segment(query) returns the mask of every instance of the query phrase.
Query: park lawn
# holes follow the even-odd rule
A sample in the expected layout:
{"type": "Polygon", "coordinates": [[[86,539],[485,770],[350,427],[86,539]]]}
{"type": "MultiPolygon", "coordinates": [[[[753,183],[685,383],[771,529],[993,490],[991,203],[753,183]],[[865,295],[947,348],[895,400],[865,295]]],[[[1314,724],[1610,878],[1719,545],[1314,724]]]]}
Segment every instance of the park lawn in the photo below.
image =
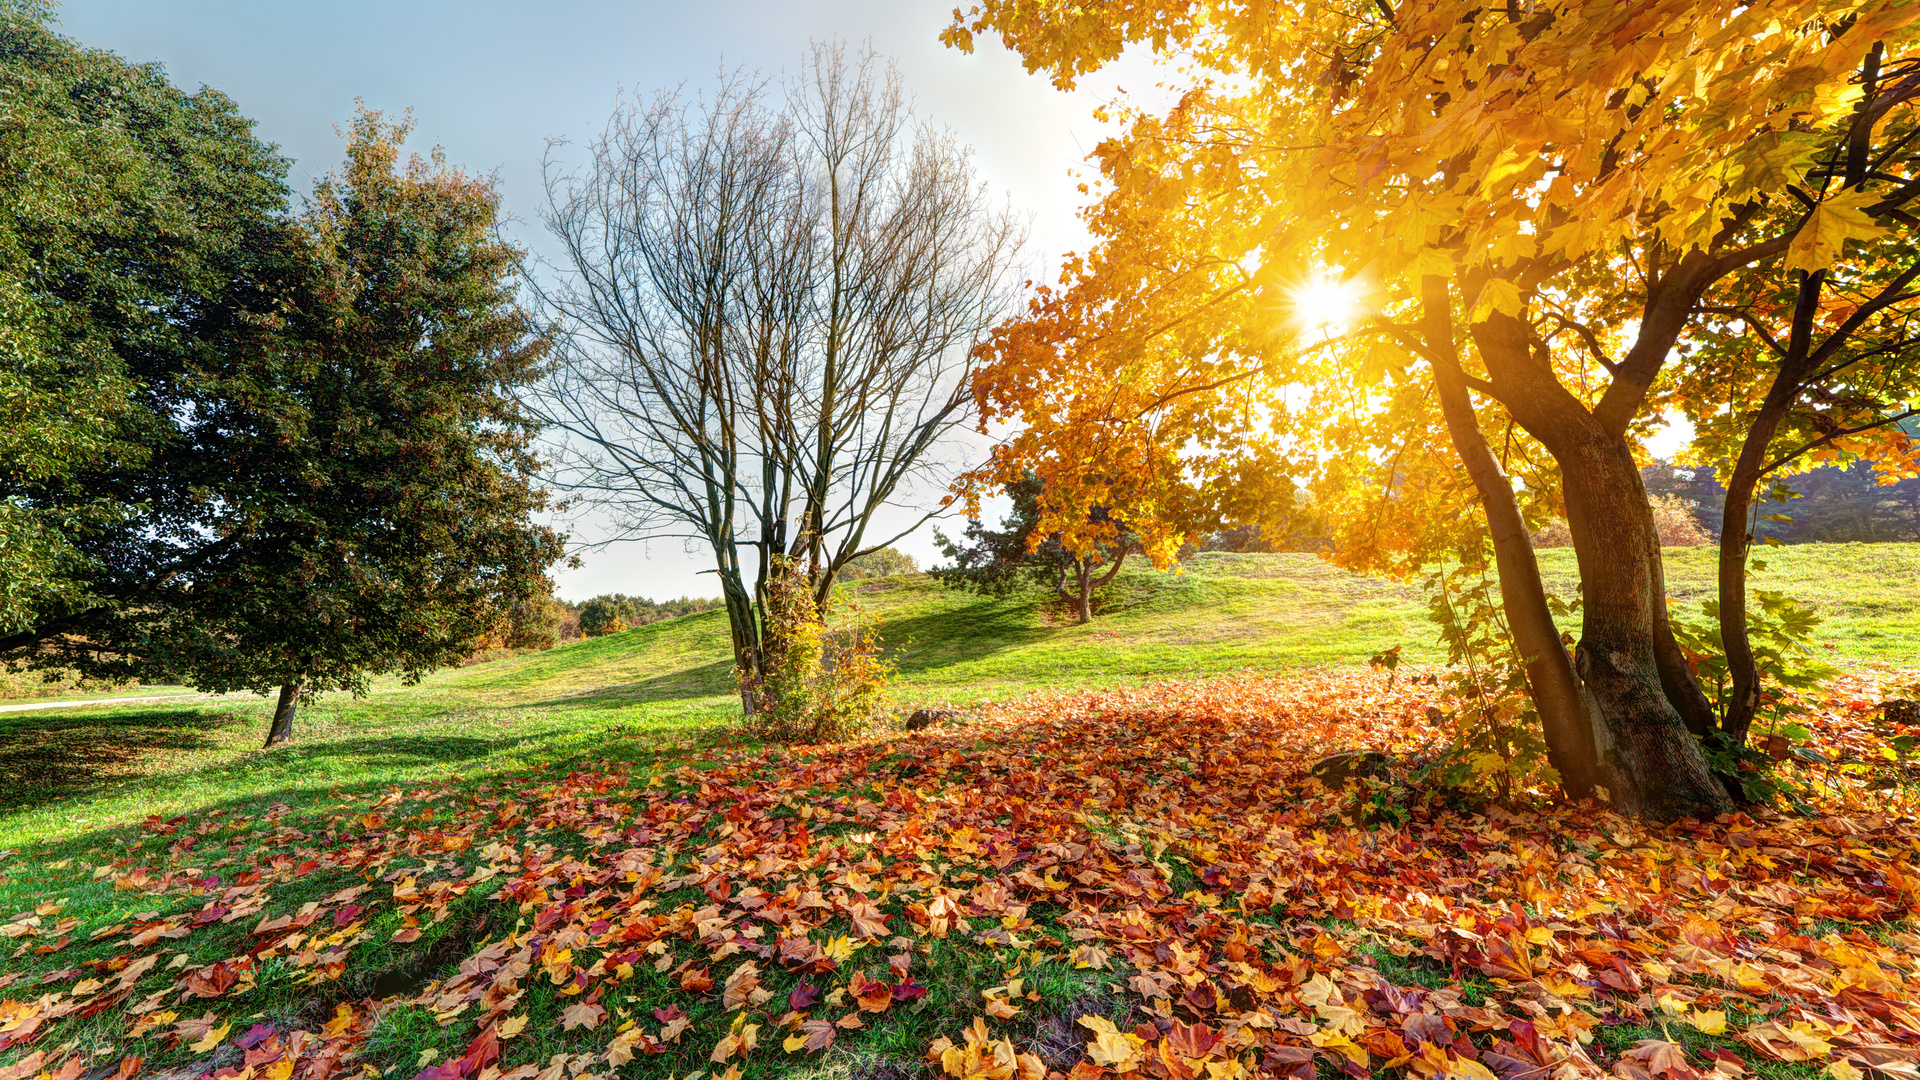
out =
{"type": "MultiPolygon", "coordinates": [[[[1716,824],[1655,827],[1589,806],[1491,806],[1425,785],[1407,766],[1373,788],[1331,789],[1308,777],[1307,762],[1354,742],[1414,757],[1434,740],[1432,687],[1352,666],[1284,676],[1240,674],[1030,696],[969,723],[826,748],[764,748],[607,731],[570,760],[286,790],[31,843],[0,862],[0,1077],[163,1076],[295,1080],[333,1075],[459,1080],[874,1078],[1092,1080],[1124,1067],[1156,1080],[1278,1075],[1459,1075],[1526,1062],[1571,1078],[1674,1053],[1699,1070],[1728,1055],[1759,1076],[1813,1079],[1832,1057],[1897,1064],[1920,1035],[1903,1004],[1920,991],[1920,940],[1911,921],[1914,788],[1909,770],[1816,778],[1814,819],[1768,813],[1716,824]]],[[[1824,710],[1823,746],[1859,750],[1874,687],[1855,681],[1824,710]]]]}
{"type": "MultiPolygon", "coordinates": [[[[14,847],[147,817],[270,799],[314,798],[340,785],[377,785],[458,773],[474,776],[605,753],[641,759],[656,746],[723,746],[735,715],[725,614],[716,610],[471,667],[441,671],[413,688],[385,680],[364,700],[331,694],[302,711],[296,745],[261,753],[267,703],[254,697],[0,713],[0,848],[14,847]]],[[[1398,644],[1413,663],[1442,660],[1417,585],[1346,574],[1312,555],[1208,553],[1170,574],[1129,566],[1102,595],[1094,623],[1076,626],[1062,605],[1034,590],[999,599],[946,590],[922,575],[879,579],[851,585],[852,597],[878,625],[899,672],[894,697],[902,710],[929,704],[977,708],[1035,692],[1123,687],[1154,678],[1208,676],[1243,670],[1282,672],[1355,664],[1398,644]]],[[[1769,567],[1755,581],[1811,602],[1826,618],[1818,638],[1827,659],[1920,668],[1920,544],[1799,545],[1767,552],[1769,567]]],[[[1713,590],[1712,549],[1668,549],[1669,589],[1689,612],[1713,590]]],[[[1578,587],[1571,550],[1554,548],[1540,553],[1549,588],[1569,596],[1578,587]]]]}
{"type": "MultiPolygon", "coordinates": [[[[256,698],[0,713],[0,919],[0,1002],[0,1039],[35,1006],[57,1034],[0,1049],[0,1073],[56,1046],[105,1067],[133,1054],[172,1068],[230,1066],[245,1039],[319,1062],[330,1045],[395,1078],[493,1053],[482,1036],[519,1017],[498,1061],[426,1080],[482,1080],[572,1054],[549,1080],[603,1070],[658,1080],[731,1070],[712,1056],[736,1019],[757,1025],[748,1076],[893,1075],[945,1037],[962,1072],[1001,1053],[1037,1053],[1048,1071],[1069,1071],[1102,1016],[1123,1031],[1146,1018],[1158,961],[1131,951],[1127,930],[1097,931],[1104,895],[1154,895],[1154,925],[1186,950],[1244,935],[1264,976],[1239,989],[1295,1028],[1245,1027],[1217,1010],[1167,1006],[1229,1040],[1175,1033],[1188,1058],[1290,1069],[1305,1043],[1271,1041],[1365,998],[1354,963],[1422,995],[1458,989],[1418,1009],[1483,1008],[1505,991],[1496,960],[1469,954],[1465,981],[1445,975],[1418,920],[1357,917],[1399,887],[1316,908],[1290,893],[1296,913],[1206,927],[1246,897],[1247,874],[1285,854],[1229,857],[1244,806],[1298,804],[1288,842],[1357,859],[1376,833],[1302,775],[1305,760],[1346,740],[1407,749],[1432,738],[1406,680],[1388,697],[1365,659],[1398,643],[1415,662],[1437,658],[1413,587],[1346,575],[1307,555],[1203,555],[1178,574],[1123,572],[1084,628],[1039,594],[980,599],[911,576],[860,583],[850,591],[881,628],[899,670],[898,703],[969,705],[990,719],[931,736],[887,734],[825,757],[739,745],[733,737],[725,615],[711,612],[379,688],[364,700],[332,695],[303,711],[295,746],[259,751],[268,704],[256,698]],[[782,922],[755,922],[709,889],[715,848],[755,835],[800,867],[809,849],[831,860],[800,876],[741,854],[736,897],[823,889],[831,911],[811,940],[833,952],[862,942],[852,915],[868,895],[888,926],[850,954],[798,974],[776,959],[754,960],[763,1000],[727,995],[725,983],[782,922]],[[635,973],[578,993],[548,965],[515,1011],[445,1017],[449,975],[501,942],[551,958],[556,927],[590,938],[570,972],[596,984],[624,964],[635,973]],[[578,903],[627,889],[619,919],[719,907],[738,953],[693,925],[660,952],[616,961],[578,903]],[[939,914],[919,866],[951,880],[973,938],[898,932],[939,914]],[[1152,775],[1184,785],[1160,818],[1140,818],[1106,788],[1152,775]],[[1032,859],[1047,843],[1106,851],[1099,870],[1054,857],[1062,878],[1032,859]],[[959,829],[1020,832],[1008,848],[939,849],[959,829]],[[609,858],[642,849],[662,876],[648,897],[632,893],[635,870],[609,858]],[[785,1042],[854,1016],[825,1055],[785,1042]],[[851,971],[902,995],[863,1011],[851,971]],[[114,972],[144,950],[156,961],[117,998],[114,972]],[[979,783],[1005,784],[1011,767],[1034,789],[981,802],[979,783]],[[935,846],[904,862],[890,837],[910,827],[935,846]],[[312,916],[297,940],[260,925],[312,916]],[[1347,987],[1301,999],[1294,977],[1347,987]],[[1266,794],[1233,763],[1264,760],[1266,794]],[[835,1010],[801,1009],[808,983],[835,1010]],[[991,866],[995,849],[1021,852],[1019,865],[991,866]],[[1086,885],[1112,863],[1133,876],[1086,885]],[[1000,1012],[972,1028],[992,991],[1000,1012]]],[[[1911,591],[1920,548],[1793,549],[1768,572],[1831,612],[1827,653],[1861,664],[1911,663],[1917,636],[1895,598],[1911,591]]],[[[1628,865],[1691,845],[1628,825],[1549,816],[1501,826],[1565,858],[1628,865]]],[[[1688,1050],[1746,1054],[1763,1075],[1815,1075],[1638,1005],[1588,1033],[1601,1060],[1675,1031],[1688,1050]]],[[[1673,993],[1764,1034],[1816,1008],[1787,996],[1749,1000],[1682,980],[1673,993]]],[[[1809,914],[1773,895],[1811,934],[1861,927],[1881,946],[1914,942],[1904,906],[1845,907],[1809,914]]],[[[1847,822],[1869,873],[1913,847],[1911,809],[1847,822]]],[[[1499,877],[1473,881],[1477,935],[1534,885],[1499,877]]],[[[1697,551],[1669,553],[1675,594],[1702,591],[1712,567],[1697,551]]],[[[1858,886],[1849,867],[1805,868],[1793,888],[1834,896],[1858,886]]],[[[1442,848],[1488,820],[1445,809],[1442,848]]],[[[1834,811],[1859,815],[1869,792],[1842,776],[1834,811]]],[[[1463,1024],[1461,1054],[1513,1041],[1463,1024]]],[[[1549,579],[1570,585],[1570,552],[1545,552],[1549,579]]],[[[1788,822],[1775,845],[1813,843],[1788,822]]],[[[1905,776],[1879,799],[1911,799],[1905,776]]]]}

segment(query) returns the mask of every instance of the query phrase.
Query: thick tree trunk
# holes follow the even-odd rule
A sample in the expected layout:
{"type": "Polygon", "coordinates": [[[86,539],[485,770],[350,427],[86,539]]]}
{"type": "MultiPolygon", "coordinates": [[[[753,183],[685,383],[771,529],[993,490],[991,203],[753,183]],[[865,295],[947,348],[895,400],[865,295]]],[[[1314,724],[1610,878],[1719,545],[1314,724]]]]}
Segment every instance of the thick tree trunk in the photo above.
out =
{"type": "Polygon", "coordinates": [[[264,746],[269,748],[292,741],[294,734],[294,725],[304,680],[297,677],[281,686],[275,711],[264,746]]]}
{"type": "Polygon", "coordinates": [[[1093,588],[1093,578],[1090,560],[1077,560],[1075,565],[1077,584],[1077,590],[1074,598],[1078,622],[1082,625],[1090,624],[1092,618],[1091,603],[1091,596],[1093,588]]]}
{"type": "Polygon", "coordinates": [[[1436,388],[1451,439],[1479,493],[1493,543],[1504,612],[1522,657],[1532,698],[1541,717],[1550,762],[1561,777],[1562,788],[1570,798],[1588,798],[1604,780],[1594,735],[1601,722],[1597,706],[1581,685],[1550,612],[1535,553],[1510,482],[1479,427],[1469,393],[1461,378],[1444,281],[1430,277],[1425,284],[1426,313],[1421,327],[1434,361],[1436,388]]]}
{"type": "Polygon", "coordinates": [[[1654,577],[1654,596],[1659,599],[1653,610],[1655,655],[1664,692],[1679,714],[1691,734],[1703,739],[1712,735],[1718,728],[1718,718],[1673,635],[1665,590],[1663,558],[1657,552],[1650,567],[1654,577]]]}
{"type": "Polygon", "coordinates": [[[1574,661],[1577,675],[1598,706],[1602,721],[1595,729],[1595,749],[1617,807],[1664,820],[1685,816],[1710,818],[1734,807],[1724,787],[1712,774],[1699,746],[1668,691],[1670,680],[1682,701],[1698,690],[1684,664],[1662,666],[1665,600],[1660,547],[1648,499],[1623,430],[1611,429],[1560,384],[1545,357],[1534,352],[1531,331],[1517,319],[1499,314],[1473,326],[1473,333],[1501,399],[1515,419],[1551,452],[1562,476],[1568,520],[1581,576],[1583,626],[1574,661]]]}
{"type": "Polygon", "coordinates": [[[1607,730],[1606,765],[1615,778],[1614,801],[1623,808],[1664,820],[1685,816],[1708,818],[1733,808],[1724,786],[1713,776],[1696,741],[1668,693],[1656,640],[1656,609],[1665,615],[1657,531],[1635,463],[1625,440],[1603,436],[1575,442],[1569,454],[1555,454],[1562,471],[1569,522],[1582,580],[1583,628],[1575,659],[1577,672],[1600,706],[1607,730]]]}

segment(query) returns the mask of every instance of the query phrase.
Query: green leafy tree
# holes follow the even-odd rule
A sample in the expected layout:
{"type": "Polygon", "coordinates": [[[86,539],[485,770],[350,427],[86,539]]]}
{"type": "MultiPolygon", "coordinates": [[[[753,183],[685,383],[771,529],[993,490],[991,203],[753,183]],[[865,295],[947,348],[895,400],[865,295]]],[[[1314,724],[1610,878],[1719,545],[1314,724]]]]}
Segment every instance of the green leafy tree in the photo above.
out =
{"type": "Polygon", "coordinates": [[[1030,473],[1003,488],[1013,503],[999,530],[988,529],[980,519],[970,519],[958,543],[935,531],[942,553],[953,564],[930,571],[944,585],[1002,597],[1027,582],[1050,589],[1062,600],[1074,606],[1079,623],[1091,622],[1093,591],[1111,582],[1130,553],[1139,550],[1139,538],[1097,505],[1090,512],[1090,526],[1101,530],[1084,556],[1069,549],[1057,533],[1040,533],[1042,480],[1030,473]]]}
{"type": "Polygon", "coordinates": [[[842,567],[838,576],[845,581],[919,573],[919,566],[913,556],[888,546],[857,557],[842,567]]]}
{"type": "Polygon", "coordinates": [[[364,693],[372,674],[398,673],[410,681],[466,656],[480,636],[512,629],[503,614],[545,598],[545,569],[562,555],[562,538],[531,520],[547,503],[533,479],[532,426],[516,404],[515,391],[535,378],[547,341],[515,298],[517,252],[497,238],[498,197],[490,182],[448,168],[439,154],[401,160],[410,126],[363,109],[350,127],[344,168],[322,182],[295,228],[301,271],[277,350],[231,379],[252,391],[221,402],[226,458],[247,484],[215,519],[216,532],[247,538],[233,557],[191,579],[165,608],[127,612],[114,625],[143,644],[143,663],[205,689],[280,692],[268,745],[290,739],[297,704],[326,689],[364,693]]]}
{"type": "Polygon", "coordinates": [[[207,372],[271,316],[263,284],[275,280],[283,248],[286,164],[217,90],[181,93],[157,66],[134,66],[107,52],[87,49],[47,30],[47,4],[0,2],[0,355],[0,637],[0,658],[37,659],[97,630],[101,619],[130,604],[148,604],[170,579],[233,544],[201,528],[208,480],[226,466],[190,431],[222,388],[207,372]]]}

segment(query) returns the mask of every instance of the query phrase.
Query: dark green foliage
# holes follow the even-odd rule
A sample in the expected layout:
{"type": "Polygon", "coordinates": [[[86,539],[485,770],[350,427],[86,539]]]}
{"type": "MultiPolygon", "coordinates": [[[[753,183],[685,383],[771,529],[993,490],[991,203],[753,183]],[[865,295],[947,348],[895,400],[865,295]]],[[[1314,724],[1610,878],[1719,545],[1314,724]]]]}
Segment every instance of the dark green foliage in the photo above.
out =
{"type": "Polygon", "coordinates": [[[517,252],[496,240],[497,198],[490,185],[431,161],[399,162],[403,131],[364,113],[351,128],[347,169],[321,184],[303,215],[288,215],[284,161],[218,91],[182,94],[156,66],[133,66],[50,33],[39,9],[0,0],[0,77],[9,123],[0,129],[0,559],[0,661],[100,678],[182,681],[204,689],[364,689],[369,674],[396,671],[412,677],[463,657],[482,635],[512,631],[513,613],[549,591],[542,571],[560,555],[560,538],[529,520],[544,504],[514,391],[536,376],[546,340],[514,300],[517,252]]]}
{"type": "Polygon", "coordinates": [[[219,391],[202,369],[243,344],[272,307],[261,286],[276,276],[284,239],[285,163],[218,91],[180,92],[153,66],[131,66],[109,53],[85,49],[46,30],[42,4],[0,3],[0,85],[8,120],[0,129],[0,463],[0,555],[8,570],[0,585],[0,647],[29,645],[52,630],[82,630],[97,608],[132,602],[210,542],[193,507],[206,500],[201,477],[225,466],[188,434],[204,402],[219,391]]]}
{"type": "Polygon", "coordinates": [[[222,456],[234,478],[210,517],[211,532],[237,540],[231,552],[188,575],[164,605],[120,613],[109,623],[115,638],[135,644],[143,674],[165,673],[203,689],[264,691],[285,684],[363,692],[369,675],[396,671],[411,679],[468,655],[476,638],[508,628],[510,611],[549,594],[543,570],[562,554],[559,536],[528,521],[546,502],[531,480],[530,429],[512,394],[536,373],[546,342],[512,296],[516,253],[496,239],[497,199],[490,185],[431,161],[399,158],[406,130],[363,111],[350,130],[347,166],[321,184],[308,210],[294,224],[298,270],[283,328],[221,375],[230,392],[210,406],[222,456]]]}

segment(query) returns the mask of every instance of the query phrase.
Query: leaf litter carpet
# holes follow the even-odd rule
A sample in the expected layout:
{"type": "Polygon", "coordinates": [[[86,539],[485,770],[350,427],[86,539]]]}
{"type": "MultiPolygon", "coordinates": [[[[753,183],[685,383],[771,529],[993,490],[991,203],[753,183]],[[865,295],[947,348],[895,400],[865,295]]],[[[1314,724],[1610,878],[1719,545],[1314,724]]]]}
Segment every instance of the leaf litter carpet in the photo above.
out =
{"type": "MultiPolygon", "coordinates": [[[[344,795],[296,810],[150,821],[115,847],[40,865],[18,852],[0,872],[47,881],[47,901],[1,923],[0,1078],[242,1080],[388,1075],[404,1080],[562,1080],[637,1075],[728,1080],[840,1066],[857,1074],[999,1080],[1093,1080],[1125,1072],[1161,1080],[1235,1080],[1250,1076],[1582,1077],[1919,1076],[1916,826],[1903,806],[1835,773],[1817,817],[1758,812],[1709,823],[1654,826],[1591,805],[1458,809],[1401,788],[1401,821],[1361,821],[1358,790],[1328,790],[1306,772],[1316,755],[1357,745],[1405,753],[1433,744],[1427,688],[1356,671],[1285,679],[1236,677],[1026,700],[970,726],[829,748],[731,750],[650,769],[621,765],[344,795]],[[966,955],[991,957],[998,985],[956,988],[948,968],[966,955]],[[1055,990],[1085,980],[1077,1001],[1050,1000],[1033,986],[1046,971],[1055,990]],[[904,1051],[881,1037],[889,1029],[917,1031],[904,1051]]],[[[1861,753],[1874,687],[1856,679],[1833,690],[1815,727],[1831,754],[1861,753]]]]}

